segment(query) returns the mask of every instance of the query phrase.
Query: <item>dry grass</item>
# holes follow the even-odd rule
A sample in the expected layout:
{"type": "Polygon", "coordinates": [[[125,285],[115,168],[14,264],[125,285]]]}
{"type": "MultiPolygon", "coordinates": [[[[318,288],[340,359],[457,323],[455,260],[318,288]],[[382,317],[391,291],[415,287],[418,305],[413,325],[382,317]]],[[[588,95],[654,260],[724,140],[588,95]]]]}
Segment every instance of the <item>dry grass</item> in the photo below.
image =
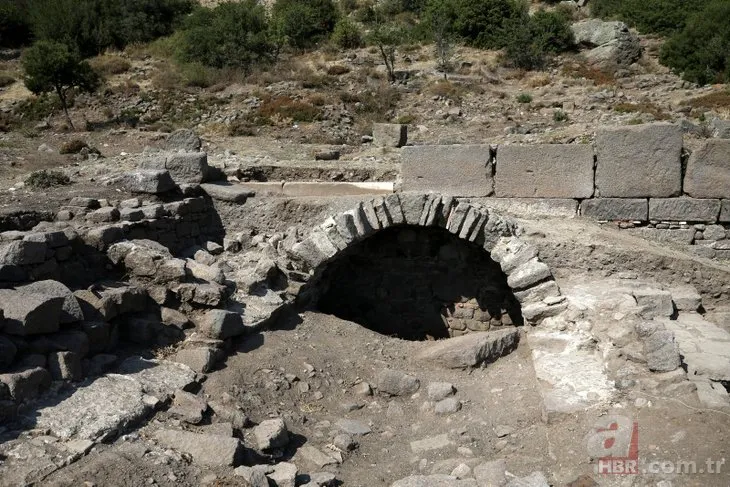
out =
{"type": "Polygon", "coordinates": [[[683,101],[681,105],[689,106],[695,109],[730,109],[730,89],[726,89],[721,91],[718,91],[687,100],[683,101]]]}
{"type": "Polygon", "coordinates": [[[655,120],[667,120],[671,118],[668,114],[655,104],[648,102],[642,102],[640,103],[621,103],[617,104],[612,107],[615,112],[622,113],[638,113],[649,114],[653,116],[655,120]]]}
{"type": "Polygon", "coordinates": [[[121,74],[127,72],[131,67],[131,63],[126,59],[118,55],[113,55],[105,54],[95,57],[89,61],[93,69],[103,76],[108,77],[108,76],[121,74]]]}
{"type": "Polygon", "coordinates": [[[0,73],[0,88],[8,87],[8,86],[12,85],[16,81],[15,77],[5,73],[0,73]]]}
{"type": "Polygon", "coordinates": [[[264,100],[258,110],[258,114],[262,117],[268,118],[270,120],[282,119],[297,122],[312,122],[318,119],[320,115],[320,109],[316,107],[311,103],[299,100],[295,100],[287,96],[280,96],[264,100]]]}
{"type": "Polygon", "coordinates": [[[578,63],[572,63],[563,67],[562,71],[562,75],[574,78],[582,78],[593,81],[595,85],[610,85],[615,84],[615,77],[612,73],[593,67],[578,63]]]}
{"type": "Polygon", "coordinates": [[[535,88],[547,86],[551,81],[550,76],[545,73],[538,73],[540,74],[535,74],[526,79],[526,83],[528,87],[535,88]]]}
{"type": "Polygon", "coordinates": [[[435,96],[438,96],[442,98],[448,99],[457,103],[460,103],[464,94],[464,88],[447,80],[441,80],[434,83],[428,87],[428,92],[435,96]]]}
{"type": "Polygon", "coordinates": [[[331,76],[340,76],[346,74],[350,72],[350,68],[346,66],[340,65],[332,65],[327,68],[327,74],[331,76]]]}

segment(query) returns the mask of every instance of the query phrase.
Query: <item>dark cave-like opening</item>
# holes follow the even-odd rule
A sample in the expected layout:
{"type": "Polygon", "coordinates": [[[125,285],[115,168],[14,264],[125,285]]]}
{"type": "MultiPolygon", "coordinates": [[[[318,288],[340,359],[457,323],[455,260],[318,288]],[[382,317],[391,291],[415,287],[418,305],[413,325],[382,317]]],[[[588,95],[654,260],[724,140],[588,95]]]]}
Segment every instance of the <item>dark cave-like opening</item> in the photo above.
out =
{"type": "Polygon", "coordinates": [[[441,228],[433,227],[399,226],[386,229],[346,249],[322,270],[311,284],[316,288],[315,306],[319,311],[358,323],[376,332],[409,340],[443,339],[475,331],[486,331],[493,328],[523,324],[519,304],[507,284],[506,276],[483,248],[461,239],[441,228]]]}

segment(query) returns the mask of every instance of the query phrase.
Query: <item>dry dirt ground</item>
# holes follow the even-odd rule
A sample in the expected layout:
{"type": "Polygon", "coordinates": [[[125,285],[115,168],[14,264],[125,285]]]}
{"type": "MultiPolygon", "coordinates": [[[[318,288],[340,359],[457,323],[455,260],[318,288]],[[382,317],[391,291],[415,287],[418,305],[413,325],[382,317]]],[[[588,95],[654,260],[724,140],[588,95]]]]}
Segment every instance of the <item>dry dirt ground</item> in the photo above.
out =
{"type": "MultiPolygon", "coordinates": [[[[552,486],[730,486],[730,467],[708,474],[705,461],[721,461],[728,456],[730,411],[704,407],[691,388],[679,387],[671,394],[659,394],[652,385],[657,378],[640,362],[618,353],[606,337],[626,326],[631,314],[621,299],[623,286],[673,286],[703,279],[702,295],[707,317],[724,315],[728,285],[728,267],[684,254],[681,248],[666,248],[587,221],[523,220],[529,240],[540,247],[542,257],[551,266],[574,311],[570,321],[548,320],[536,328],[524,328],[517,350],[484,368],[466,371],[444,369],[415,358],[431,342],[412,342],[377,334],[355,323],[313,311],[289,312],[269,328],[239,341],[220,369],[210,373],[196,392],[202,399],[238,406],[254,424],[273,417],[283,417],[293,437],[288,446],[269,458],[249,452],[247,464],[288,461],[297,465],[302,483],[308,474],[329,469],[344,486],[390,486],[394,481],[413,474],[451,473],[461,463],[472,468],[486,461],[505,459],[509,479],[541,470],[552,486]],[[614,414],[637,423],[640,475],[602,475],[595,472],[597,460],[592,439],[614,414]],[[568,393],[587,400],[586,405],[570,413],[546,415],[545,393],[554,385],[544,382],[545,362],[552,355],[556,374],[564,376],[568,393]],[[399,397],[359,394],[363,382],[374,384],[377,374],[386,368],[404,371],[420,379],[419,391],[399,397]],[[453,383],[461,410],[437,415],[426,391],[433,382],[453,383]],[[334,436],[341,432],[343,420],[353,420],[366,434],[353,436],[358,446],[351,451],[335,448],[334,436]],[[342,458],[341,465],[317,466],[302,451],[307,445],[342,458]],[[629,370],[635,383],[621,389],[605,385],[629,370]],[[670,471],[690,463],[695,462],[695,473],[670,471]],[[576,345],[574,356],[560,352],[565,346],[576,345]]],[[[57,486],[178,485],[247,485],[228,467],[206,467],[195,462],[187,455],[159,444],[154,438],[160,427],[204,431],[220,421],[209,413],[199,427],[187,425],[165,409],[110,444],[98,444],[84,457],[44,476],[36,484],[57,486]]],[[[31,442],[54,442],[43,430],[20,431],[31,442]]],[[[247,446],[255,444],[250,427],[237,432],[247,446]]],[[[19,485],[8,471],[1,485],[19,485]]],[[[23,463],[33,465],[32,450],[23,463]]],[[[18,435],[17,431],[5,430],[5,437],[18,435]]],[[[716,321],[727,329],[729,323],[716,321]]]]}

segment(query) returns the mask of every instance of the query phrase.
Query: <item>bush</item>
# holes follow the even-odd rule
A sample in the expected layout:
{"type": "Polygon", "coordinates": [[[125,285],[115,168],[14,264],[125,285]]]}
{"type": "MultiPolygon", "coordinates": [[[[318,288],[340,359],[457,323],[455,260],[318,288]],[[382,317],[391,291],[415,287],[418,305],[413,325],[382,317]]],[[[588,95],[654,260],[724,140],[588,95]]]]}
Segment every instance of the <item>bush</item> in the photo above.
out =
{"type": "Polygon", "coordinates": [[[270,120],[273,118],[290,119],[295,122],[312,122],[318,119],[321,113],[320,110],[311,104],[301,101],[294,100],[286,96],[282,96],[265,100],[261,105],[258,110],[259,115],[270,120]]]}
{"type": "Polygon", "coordinates": [[[350,72],[350,68],[346,66],[340,65],[331,65],[333,66],[329,66],[327,70],[327,74],[331,76],[338,76],[346,74],[350,72]]]}
{"type": "Polygon", "coordinates": [[[505,56],[507,61],[515,67],[528,70],[544,68],[549,55],[558,53],[571,49],[574,45],[574,38],[567,18],[557,12],[549,12],[540,10],[531,16],[526,15],[522,21],[511,21],[505,33],[506,37],[505,56]]]}
{"type": "Polygon", "coordinates": [[[353,49],[361,47],[363,43],[362,34],[359,27],[352,21],[345,17],[344,17],[337,22],[337,23],[332,34],[332,42],[337,46],[343,49],[353,49]]]}
{"type": "Polygon", "coordinates": [[[271,22],[278,37],[285,39],[287,44],[297,48],[306,48],[314,45],[328,36],[333,30],[337,22],[338,13],[335,5],[332,0],[277,0],[272,7],[271,22]]]}
{"type": "Polygon", "coordinates": [[[655,33],[668,35],[683,29],[688,18],[694,13],[701,10],[711,0],[592,0],[590,4],[592,15],[606,19],[619,19],[636,28],[643,33],[655,33]]]}
{"type": "Polygon", "coordinates": [[[561,110],[555,110],[553,114],[553,120],[556,122],[564,122],[569,120],[569,118],[568,114],[561,110]]]}
{"type": "Polygon", "coordinates": [[[273,54],[273,47],[268,39],[268,30],[266,12],[255,0],[246,0],[239,3],[224,3],[213,9],[198,7],[186,21],[184,29],[179,33],[177,59],[187,63],[198,63],[219,68],[228,67],[240,67],[247,70],[256,63],[269,62],[273,54]]]}
{"type": "Polygon", "coordinates": [[[26,186],[36,189],[46,189],[52,187],[66,185],[70,184],[70,178],[62,172],[54,170],[42,170],[31,173],[25,181],[26,186]]]}
{"type": "Polygon", "coordinates": [[[521,93],[517,95],[516,100],[519,103],[528,104],[526,103],[531,103],[533,99],[531,94],[527,93],[521,93]]]}
{"type": "Polygon", "coordinates": [[[131,67],[131,63],[126,59],[117,55],[102,55],[90,60],[89,63],[95,71],[103,76],[107,76],[121,74],[127,72],[131,67]]]}
{"type": "Polygon", "coordinates": [[[704,10],[697,12],[688,19],[685,28],[671,37],[662,48],[660,55],[660,61],[682,75],[684,79],[700,84],[730,82],[730,2],[723,0],[714,0],[706,6],[704,10]]]}

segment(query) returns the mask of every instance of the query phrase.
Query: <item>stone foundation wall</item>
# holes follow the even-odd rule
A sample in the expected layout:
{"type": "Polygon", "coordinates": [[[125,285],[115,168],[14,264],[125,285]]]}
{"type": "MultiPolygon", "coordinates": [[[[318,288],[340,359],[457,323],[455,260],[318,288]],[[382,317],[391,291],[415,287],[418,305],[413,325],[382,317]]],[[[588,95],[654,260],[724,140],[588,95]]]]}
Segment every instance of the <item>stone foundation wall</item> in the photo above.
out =
{"type": "Polygon", "coordinates": [[[488,145],[418,146],[403,147],[402,180],[401,192],[432,192],[479,199],[487,207],[496,205],[508,211],[513,206],[536,207],[539,213],[566,216],[583,216],[600,221],[617,222],[623,228],[641,227],[635,233],[652,238],[702,246],[698,253],[710,257],[724,257],[730,246],[727,230],[730,226],[730,139],[707,139],[692,153],[684,146],[682,131],[678,126],[667,123],[655,123],[633,126],[598,129],[594,144],[542,144],[523,146],[501,145],[496,147],[488,145]]]}

